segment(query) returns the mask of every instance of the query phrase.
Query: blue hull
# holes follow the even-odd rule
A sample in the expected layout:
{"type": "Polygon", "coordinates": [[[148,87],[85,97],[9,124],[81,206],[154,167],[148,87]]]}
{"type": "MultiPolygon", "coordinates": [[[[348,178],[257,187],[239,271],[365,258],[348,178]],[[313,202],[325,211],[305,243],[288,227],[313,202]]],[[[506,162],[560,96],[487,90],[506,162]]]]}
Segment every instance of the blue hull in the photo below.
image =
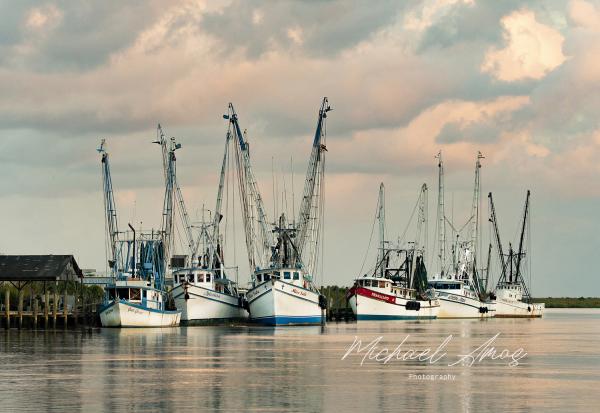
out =
{"type": "Polygon", "coordinates": [[[264,325],[274,326],[295,325],[320,325],[322,322],[322,316],[269,316],[271,317],[251,318],[251,321],[264,325]]]}
{"type": "Polygon", "coordinates": [[[431,320],[436,319],[436,316],[405,316],[383,315],[359,315],[357,316],[357,320],[361,321],[394,320],[431,320]]]}

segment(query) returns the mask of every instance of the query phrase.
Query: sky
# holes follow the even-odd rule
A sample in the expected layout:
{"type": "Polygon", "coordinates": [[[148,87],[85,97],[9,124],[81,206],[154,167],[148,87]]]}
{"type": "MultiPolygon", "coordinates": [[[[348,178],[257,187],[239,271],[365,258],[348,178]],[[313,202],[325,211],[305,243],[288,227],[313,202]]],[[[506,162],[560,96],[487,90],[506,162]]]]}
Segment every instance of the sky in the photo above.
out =
{"type": "MultiPolygon", "coordinates": [[[[526,191],[532,190],[530,258],[533,296],[599,296],[600,195],[600,1],[477,1],[473,0],[272,2],[266,1],[0,1],[0,254],[74,254],[81,267],[105,270],[105,239],[99,155],[96,151],[101,138],[107,138],[120,225],[133,222],[148,228],[160,226],[164,182],[159,149],[153,144],[158,123],[183,145],[178,154],[178,180],[194,220],[214,205],[227,124],[222,116],[233,101],[250,140],[252,161],[270,217],[273,213],[273,180],[280,198],[284,181],[290,210],[292,181],[297,193],[302,187],[321,98],[327,96],[333,109],[327,120],[326,202],[322,284],[348,285],[373,262],[373,248],[368,249],[380,181],[386,184],[387,233],[399,237],[406,226],[423,182],[429,186],[429,242],[433,244],[437,195],[437,152],[444,152],[447,216],[459,226],[470,217],[476,152],[484,154],[481,171],[484,244],[489,236],[487,194],[493,191],[503,244],[515,243],[526,191]]],[[[240,280],[248,279],[240,228],[229,254],[240,267],[240,280]]]]}

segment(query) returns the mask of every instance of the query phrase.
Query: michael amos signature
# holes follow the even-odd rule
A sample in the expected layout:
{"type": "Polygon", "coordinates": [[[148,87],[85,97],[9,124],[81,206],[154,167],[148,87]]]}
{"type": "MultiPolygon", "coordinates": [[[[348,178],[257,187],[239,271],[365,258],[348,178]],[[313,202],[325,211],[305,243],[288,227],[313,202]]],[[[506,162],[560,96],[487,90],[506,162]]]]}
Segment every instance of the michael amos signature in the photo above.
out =
{"type": "Polygon", "coordinates": [[[354,342],[348,348],[341,360],[345,359],[354,352],[358,355],[362,355],[361,366],[367,360],[372,360],[384,364],[388,364],[391,360],[406,361],[419,361],[424,363],[435,364],[439,362],[444,363],[451,367],[459,365],[469,367],[475,364],[479,364],[486,360],[506,360],[509,367],[515,367],[519,365],[519,361],[524,358],[527,354],[522,348],[512,351],[505,349],[499,349],[492,345],[501,333],[498,333],[467,354],[458,354],[456,360],[447,361],[448,357],[447,353],[445,349],[453,339],[453,335],[448,335],[437,348],[413,349],[405,345],[411,335],[407,335],[392,351],[387,347],[380,344],[384,336],[378,337],[367,344],[363,346],[361,338],[355,337],[354,342]]]}

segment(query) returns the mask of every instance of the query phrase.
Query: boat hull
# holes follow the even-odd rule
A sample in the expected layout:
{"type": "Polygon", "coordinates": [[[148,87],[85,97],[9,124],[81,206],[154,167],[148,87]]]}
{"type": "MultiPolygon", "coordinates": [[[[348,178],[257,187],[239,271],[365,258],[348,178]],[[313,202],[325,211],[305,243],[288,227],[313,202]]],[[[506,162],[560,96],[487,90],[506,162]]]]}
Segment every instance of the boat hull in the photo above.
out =
{"type": "Polygon", "coordinates": [[[180,324],[181,311],[171,311],[152,309],[123,301],[116,301],[109,304],[100,310],[100,316],[102,327],[175,327],[180,324]]]}
{"type": "Polygon", "coordinates": [[[274,326],[287,325],[312,325],[321,324],[323,320],[322,310],[319,305],[319,295],[313,291],[306,289],[278,280],[272,280],[263,283],[248,291],[246,296],[249,304],[250,320],[261,324],[274,326]]]}
{"type": "Polygon", "coordinates": [[[495,312],[495,304],[492,302],[484,302],[471,298],[445,292],[438,292],[438,299],[440,303],[438,318],[490,318],[494,316],[495,312]]]}
{"type": "Polygon", "coordinates": [[[545,304],[541,303],[530,304],[519,301],[513,301],[502,299],[496,299],[496,309],[494,317],[499,318],[537,318],[542,317],[545,308],[545,304]]]}
{"type": "Polygon", "coordinates": [[[184,286],[180,284],[174,288],[172,292],[177,309],[181,311],[181,322],[184,324],[205,323],[232,320],[244,320],[248,318],[248,313],[240,304],[238,297],[222,293],[193,285],[184,286]],[[188,298],[186,300],[186,289],[188,298]]]}
{"type": "Polygon", "coordinates": [[[416,320],[433,319],[437,318],[440,306],[437,300],[426,301],[420,300],[413,300],[372,291],[366,288],[361,287],[351,290],[348,300],[351,308],[356,317],[357,321],[376,320],[416,320]],[[417,301],[420,309],[416,310],[407,309],[406,305],[410,301],[417,301]]]}

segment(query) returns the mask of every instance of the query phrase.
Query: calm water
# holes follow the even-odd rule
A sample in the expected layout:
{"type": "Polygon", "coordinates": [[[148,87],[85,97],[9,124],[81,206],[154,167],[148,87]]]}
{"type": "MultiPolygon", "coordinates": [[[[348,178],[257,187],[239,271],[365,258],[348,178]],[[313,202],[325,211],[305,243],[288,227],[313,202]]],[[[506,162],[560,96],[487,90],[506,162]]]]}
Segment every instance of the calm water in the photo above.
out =
{"type": "Polygon", "coordinates": [[[548,310],[545,318],[537,320],[436,320],[428,322],[390,322],[330,323],[325,327],[267,328],[242,326],[200,327],[143,330],[139,329],[52,332],[0,330],[0,411],[77,410],[93,411],[120,410],[327,411],[561,411],[600,411],[600,310],[548,310]],[[387,364],[367,359],[361,365],[364,353],[342,357],[357,337],[365,343],[383,336],[379,348],[388,347],[392,351],[408,336],[401,349],[434,350],[451,334],[451,339],[443,350],[447,355],[435,363],[391,359],[387,364]],[[512,353],[522,347],[527,354],[516,367],[508,366],[510,359],[498,360],[485,359],[469,367],[464,365],[448,366],[498,334],[493,346],[498,350],[507,349],[512,353]],[[429,375],[442,375],[433,381],[429,375]]]}

